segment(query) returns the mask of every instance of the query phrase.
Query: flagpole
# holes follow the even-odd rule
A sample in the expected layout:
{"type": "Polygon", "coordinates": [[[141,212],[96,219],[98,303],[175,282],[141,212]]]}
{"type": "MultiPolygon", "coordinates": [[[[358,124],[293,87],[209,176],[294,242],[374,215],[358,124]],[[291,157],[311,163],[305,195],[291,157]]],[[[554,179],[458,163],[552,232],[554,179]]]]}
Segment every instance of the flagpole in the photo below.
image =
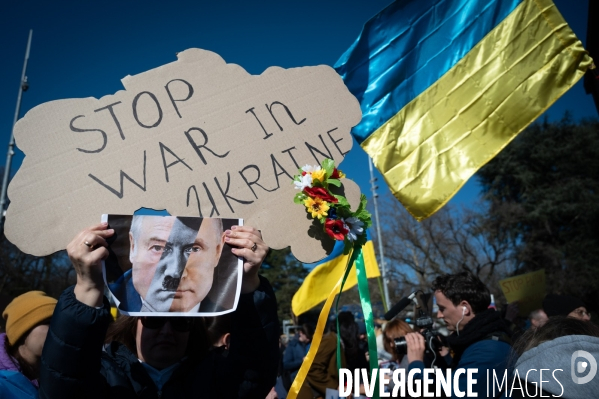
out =
{"type": "Polygon", "coordinates": [[[383,249],[381,232],[379,219],[378,212],[377,199],[378,195],[376,192],[378,186],[375,185],[377,178],[374,177],[373,168],[373,164],[372,159],[368,156],[369,162],[370,175],[371,179],[370,179],[375,215],[376,227],[377,233],[379,250],[382,273],[385,311],[388,311],[388,307],[390,303],[390,299],[388,289],[388,283],[386,270],[386,266],[383,249]]]}
{"type": "Polygon", "coordinates": [[[26,73],[32,38],[32,30],[30,30],[28,40],[24,62],[17,100],[13,124],[8,149],[4,174],[0,196],[0,225],[3,225],[5,213],[6,196],[8,183],[9,180],[12,157],[14,154],[14,127],[18,119],[20,112],[22,93],[28,89],[26,73]]]}

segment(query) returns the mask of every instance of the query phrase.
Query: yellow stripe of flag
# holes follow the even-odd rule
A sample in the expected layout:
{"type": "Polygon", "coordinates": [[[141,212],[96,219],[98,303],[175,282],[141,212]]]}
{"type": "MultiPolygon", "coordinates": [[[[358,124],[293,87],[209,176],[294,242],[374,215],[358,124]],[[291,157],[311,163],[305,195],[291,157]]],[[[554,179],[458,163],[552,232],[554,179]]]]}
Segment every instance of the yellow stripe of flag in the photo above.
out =
{"type": "Polygon", "coordinates": [[[420,220],[429,216],[445,204],[476,171],[506,146],[513,138],[542,113],[582,77],[592,61],[553,3],[548,0],[524,0],[518,7],[439,80],[411,102],[365,140],[362,145],[386,180],[394,194],[416,219],[420,220]]]}
{"type": "MultiPolygon", "coordinates": [[[[335,285],[343,275],[346,266],[349,259],[349,255],[342,255],[317,266],[310,272],[292,299],[292,310],[295,315],[299,315],[318,305],[327,299],[335,285]]],[[[367,241],[362,250],[365,263],[367,278],[379,277],[380,273],[377,261],[375,255],[372,241],[367,241]]],[[[357,277],[354,267],[350,272],[343,289],[344,292],[357,284],[357,277]]]]}

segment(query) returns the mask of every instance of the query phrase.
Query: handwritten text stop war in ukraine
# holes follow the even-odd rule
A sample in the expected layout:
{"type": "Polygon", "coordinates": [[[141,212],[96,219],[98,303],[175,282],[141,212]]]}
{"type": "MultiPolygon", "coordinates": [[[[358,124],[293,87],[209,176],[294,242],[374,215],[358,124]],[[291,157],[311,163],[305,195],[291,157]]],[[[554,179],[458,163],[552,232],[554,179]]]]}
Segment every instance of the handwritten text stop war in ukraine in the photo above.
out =
{"type": "MultiPolygon", "coordinates": [[[[214,186],[212,192],[206,181],[189,185],[186,194],[186,204],[188,208],[195,200],[200,218],[204,216],[200,204],[202,200],[208,200],[211,206],[209,217],[220,216],[219,207],[221,198],[231,212],[235,212],[232,202],[243,204],[253,203],[252,197],[257,200],[260,190],[272,192],[280,188],[281,183],[279,178],[284,175],[290,180],[300,164],[294,155],[298,148],[292,146],[282,149],[278,154],[272,153],[268,154],[274,178],[268,181],[261,179],[261,170],[257,164],[248,164],[231,175],[231,171],[226,171],[226,178],[221,182],[217,176],[213,176],[214,186]],[[248,192],[246,198],[236,198],[229,194],[231,180],[237,176],[247,186],[248,192]],[[290,171],[281,164],[279,158],[284,158],[291,162],[295,168],[290,171]]],[[[107,112],[114,123],[113,130],[117,131],[121,140],[125,140],[127,135],[116,113],[131,112],[136,124],[145,129],[155,129],[160,127],[164,120],[164,107],[172,107],[179,119],[184,119],[178,104],[190,100],[196,93],[192,84],[184,79],[173,79],[165,83],[164,88],[170,100],[169,104],[161,104],[156,95],[148,90],[137,93],[129,105],[118,101],[93,110],[94,113],[107,112]],[[183,97],[175,96],[171,89],[172,85],[183,85],[187,91],[183,97]],[[151,119],[144,120],[140,117],[142,107],[143,113],[153,115],[151,119]]],[[[160,152],[165,182],[169,183],[169,169],[174,168],[185,168],[191,171],[198,168],[198,162],[207,166],[212,157],[224,159],[232,155],[223,143],[214,147],[210,143],[211,132],[196,126],[190,126],[179,133],[185,138],[197,156],[195,162],[186,160],[160,140],[155,144],[160,152]]],[[[244,111],[248,118],[255,122],[263,134],[260,138],[267,140],[276,134],[266,128],[271,120],[280,132],[285,133],[285,124],[302,125],[308,117],[299,117],[283,102],[275,100],[260,107],[252,107],[244,111]]],[[[335,136],[337,127],[333,127],[322,134],[318,134],[318,142],[302,142],[318,165],[322,159],[337,157],[331,151],[336,151],[342,158],[348,152],[342,149],[339,143],[345,139],[335,136]]],[[[124,196],[124,180],[126,179],[145,192],[147,188],[147,157],[145,149],[137,173],[120,170],[120,180],[118,188],[92,173],[87,174],[91,179],[119,198],[124,196]]],[[[101,153],[107,146],[109,135],[105,130],[86,124],[86,115],[76,115],[70,120],[69,127],[72,132],[98,135],[98,146],[85,148],[75,147],[78,151],[90,154],[101,153]]]]}

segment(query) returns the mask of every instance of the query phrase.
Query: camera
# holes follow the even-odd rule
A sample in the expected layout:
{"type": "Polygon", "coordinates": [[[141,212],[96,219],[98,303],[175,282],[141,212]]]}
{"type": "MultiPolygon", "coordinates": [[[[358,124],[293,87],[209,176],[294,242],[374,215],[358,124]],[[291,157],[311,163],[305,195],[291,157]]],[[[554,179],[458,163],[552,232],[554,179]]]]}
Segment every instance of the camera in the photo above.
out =
{"type": "MultiPolygon", "coordinates": [[[[419,302],[423,302],[419,299],[416,308],[417,308],[418,316],[415,321],[415,330],[419,332],[424,337],[426,344],[426,348],[425,352],[428,354],[439,351],[446,341],[444,336],[437,331],[433,329],[433,319],[427,312],[423,310],[419,302]]],[[[401,357],[407,353],[407,345],[405,337],[394,338],[395,347],[395,351],[398,357],[401,357]]]]}
{"type": "MultiPolygon", "coordinates": [[[[438,352],[444,344],[445,338],[444,336],[440,334],[435,330],[430,329],[426,329],[419,332],[425,338],[426,346],[425,353],[429,354],[433,352],[438,352]]],[[[400,357],[407,354],[407,345],[405,337],[394,338],[395,347],[395,351],[398,357],[400,357]]]]}

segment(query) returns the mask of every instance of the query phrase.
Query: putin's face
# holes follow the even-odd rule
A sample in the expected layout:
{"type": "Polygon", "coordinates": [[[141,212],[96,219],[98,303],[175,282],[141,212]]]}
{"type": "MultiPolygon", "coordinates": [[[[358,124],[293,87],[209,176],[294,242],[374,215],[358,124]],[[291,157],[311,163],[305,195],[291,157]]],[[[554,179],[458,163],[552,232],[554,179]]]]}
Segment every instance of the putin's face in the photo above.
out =
{"type": "Polygon", "coordinates": [[[210,290],[213,282],[214,269],[218,264],[222,251],[224,243],[224,236],[221,221],[217,219],[203,219],[199,230],[195,238],[193,250],[189,255],[186,265],[182,273],[179,285],[174,295],[170,309],[173,312],[183,312],[196,311],[201,301],[203,301],[210,290]]]}
{"type": "Polygon", "coordinates": [[[132,277],[134,287],[144,300],[143,310],[167,312],[175,295],[181,276],[189,258],[201,250],[201,244],[197,241],[198,231],[184,224],[175,217],[159,217],[145,216],[142,220],[135,237],[130,233],[130,258],[132,265],[132,277]]]}

